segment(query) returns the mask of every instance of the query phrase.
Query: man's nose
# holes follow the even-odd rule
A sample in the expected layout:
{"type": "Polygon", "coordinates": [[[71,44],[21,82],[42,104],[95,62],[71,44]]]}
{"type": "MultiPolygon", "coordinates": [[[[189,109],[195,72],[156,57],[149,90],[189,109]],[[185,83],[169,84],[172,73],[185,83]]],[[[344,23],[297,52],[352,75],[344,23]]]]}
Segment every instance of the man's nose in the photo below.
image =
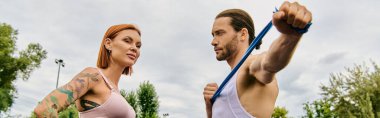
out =
{"type": "Polygon", "coordinates": [[[218,45],[218,41],[214,38],[211,43],[212,46],[217,46],[218,45]]]}

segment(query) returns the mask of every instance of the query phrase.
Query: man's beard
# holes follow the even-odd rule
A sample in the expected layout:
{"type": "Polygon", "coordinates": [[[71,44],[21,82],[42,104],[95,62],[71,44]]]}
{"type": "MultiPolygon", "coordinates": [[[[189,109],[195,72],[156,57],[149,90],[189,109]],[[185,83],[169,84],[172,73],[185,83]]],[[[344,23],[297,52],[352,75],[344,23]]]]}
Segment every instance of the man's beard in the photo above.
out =
{"type": "Polygon", "coordinates": [[[221,55],[217,55],[217,57],[216,57],[218,61],[227,60],[225,59],[231,58],[231,56],[237,52],[237,46],[238,40],[236,35],[235,38],[233,38],[230,42],[226,43],[228,44],[224,47],[226,50],[225,54],[223,50],[220,54],[221,55]]]}

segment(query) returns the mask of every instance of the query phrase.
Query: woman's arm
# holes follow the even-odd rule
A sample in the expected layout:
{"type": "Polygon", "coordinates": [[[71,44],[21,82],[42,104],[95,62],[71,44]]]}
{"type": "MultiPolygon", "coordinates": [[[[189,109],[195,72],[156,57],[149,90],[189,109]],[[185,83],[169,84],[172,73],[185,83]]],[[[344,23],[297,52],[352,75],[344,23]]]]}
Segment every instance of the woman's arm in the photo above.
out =
{"type": "Polygon", "coordinates": [[[70,82],[61,87],[60,87],[53,91],[44,98],[37,106],[34,110],[34,114],[35,113],[37,117],[58,117],[58,112],[63,109],[67,107],[71,104],[76,100],[82,96],[99,82],[101,76],[95,68],[86,68],[81,72],[74,77],[70,82]]]}

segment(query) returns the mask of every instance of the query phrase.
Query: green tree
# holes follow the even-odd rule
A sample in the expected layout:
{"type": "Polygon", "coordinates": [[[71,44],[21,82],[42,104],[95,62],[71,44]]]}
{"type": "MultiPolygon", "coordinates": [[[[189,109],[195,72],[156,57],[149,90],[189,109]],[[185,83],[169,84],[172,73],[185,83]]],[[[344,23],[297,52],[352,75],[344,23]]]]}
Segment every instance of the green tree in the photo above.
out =
{"type": "Polygon", "coordinates": [[[331,74],[330,79],[329,85],[321,85],[323,99],[318,101],[314,101],[313,108],[311,104],[305,104],[304,110],[309,111],[315,111],[313,112],[309,112],[308,116],[313,113],[326,113],[324,112],[330,113],[330,108],[332,112],[332,116],[337,117],[347,117],[370,118],[379,118],[380,116],[380,69],[378,65],[374,62],[372,62],[372,68],[369,68],[365,63],[361,65],[356,65],[352,68],[346,68],[346,72],[334,74],[331,74]]]}
{"type": "Polygon", "coordinates": [[[272,118],[287,118],[286,114],[287,116],[288,113],[288,109],[287,111],[285,107],[282,107],[276,106],[274,110],[274,113],[272,114],[272,118]]]}
{"type": "Polygon", "coordinates": [[[144,118],[157,118],[159,117],[158,114],[159,103],[157,94],[153,85],[154,84],[149,83],[149,81],[147,81],[142,83],[141,83],[138,90],[137,91],[138,102],[140,109],[141,113],[140,111],[139,117],[144,118]]]}
{"type": "Polygon", "coordinates": [[[0,23],[0,62],[0,114],[9,110],[12,105],[14,101],[13,101],[16,96],[17,91],[12,83],[18,78],[22,78],[22,80],[27,80],[34,69],[38,68],[42,60],[46,58],[47,51],[43,50],[41,45],[37,43],[30,43],[26,49],[18,52],[18,56],[14,55],[17,52],[15,43],[16,45],[17,36],[18,32],[9,25],[4,23],[0,23]]]}
{"type": "Polygon", "coordinates": [[[75,105],[76,104],[73,104],[71,105],[62,111],[58,113],[60,114],[58,114],[59,116],[59,118],[79,118],[78,110],[77,109],[75,105]]]}
{"type": "Polygon", "coordinates": [[[335,118],[337,117],[335,113],[332,110],[332,106],[330,102],[324,99],[320,100],[317,100],[312,103],[305,103],[303,108],[306,112],[307,113],[306,116],[302,116],[305,118],[335,118]]]}
{"type": "Polygon", "coordinates": [[[134,109],[138,118],[157,118],[159,117],[158,113],[159,103],[157,94],[153,85],[154,84],[149,83],[149,81],[144,81],[146,82],[140,83],[139,87],[136,92],[134,91],[128,92],[128,94],[125,90],[121,90],[121,94],[128,102],[134,109]]]}
{"type": "MultiPolygon", "coordinates": [[[[71,105],[65,109],[60,112],[59,112],[58,116],[60,117],[58,118],[79,118],[79,113],[75,105],[76,104],[73,104],[71,105]]],[[[37,118],[37,117],[33,111],[31,114],[31,117],[29,118],[37,118]]]]}

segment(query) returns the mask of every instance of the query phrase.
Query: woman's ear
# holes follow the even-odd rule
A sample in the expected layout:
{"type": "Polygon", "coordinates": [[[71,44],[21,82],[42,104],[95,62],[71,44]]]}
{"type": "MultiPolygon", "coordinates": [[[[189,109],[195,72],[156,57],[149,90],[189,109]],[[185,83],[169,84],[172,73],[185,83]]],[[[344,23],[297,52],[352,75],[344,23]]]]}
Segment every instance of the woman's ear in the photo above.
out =
{"type": "Polygon", "coordinates": [[[240,32],[241,32],[241,39],[242,41],[250,39],[249,38],[249,34],[247,28],[242,28],[240,32]]]}
{"type": "Polygon", "coordinates": [[[105,39],[105,40],[104,44],[107,50],[111,50],[112,48],[111,43],[113,41],[109,38],[105,39]]]}

